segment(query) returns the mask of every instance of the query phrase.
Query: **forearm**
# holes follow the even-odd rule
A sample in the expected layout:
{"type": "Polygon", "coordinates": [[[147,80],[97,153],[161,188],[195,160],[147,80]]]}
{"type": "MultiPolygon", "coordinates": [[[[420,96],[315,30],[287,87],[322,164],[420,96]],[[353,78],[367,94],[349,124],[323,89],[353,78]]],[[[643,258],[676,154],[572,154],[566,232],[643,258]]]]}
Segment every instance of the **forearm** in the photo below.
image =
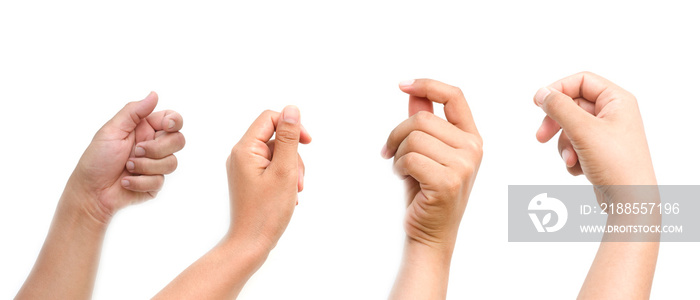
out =
{"type": "Polygon", "coordinates": [[[659,248],[659,242],[602,242],[600,247],[579,294],[579,299],[649,299],[659,248]]]}
{"type": "Polygon", "coordinates": [[[224,240],[198,260],[191,265],[153,298],[158,299],[233,299],[238,295],[249,278],[256,272],[266,259],[269,251],[249,241],[228,238],[224,240]]]}
{"type": "Polygon", "coordinates": [[[453,245],[447,245],[444,247],[437,246],[435,247],[420,243],[407,238],[405,245],[402,263],[389,299],[445,299],[447,291],[448,282],[451,258],[452,257],[453,245]]]}
{"type": "MultiPolygon", "coordinates": [[[[592,265],[579,294],[579,299],[649,299],[659,248],[659,233],[613,233],[607,232],[604,236],[592,265]]],[[[657,186],[619,186],[612,189],[615,195],[608,203],[659,203],[657,186]]],[[[657,226],[661,224],[661,216],[655,212],[650,214],[608,214],[607,227],[614,226],[638,225],[645,226],[657,226]]]]}
{"type": "Polygon", "coordinates": [[[87,200],[82,196],[67,188],[59,202],[47,237],[31,273],[18,293],[15,299],[91,299],[96,273],[98,267],[101,248],[106,230],[107,224],[94,218],[88,212],[84,206],[79,205],[80,201],[87,200]]]}

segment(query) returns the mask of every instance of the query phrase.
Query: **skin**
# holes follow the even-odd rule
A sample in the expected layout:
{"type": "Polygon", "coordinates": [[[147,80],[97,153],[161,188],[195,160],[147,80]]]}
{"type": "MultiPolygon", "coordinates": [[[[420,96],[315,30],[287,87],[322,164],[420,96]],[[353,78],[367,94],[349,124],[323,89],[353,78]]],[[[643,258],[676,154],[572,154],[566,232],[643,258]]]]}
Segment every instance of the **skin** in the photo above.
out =
{"type": "Polygon", "coordinates": [[[445,299],[447,290],[450,265],[460,223],[483,155],[482,142],[461,89],[426,78],[400,83],[399,88],[409,95],[409,118],[401,123],[391,132],[382,151],[383,158],[394,158],[394,171],[405,181],[407,204],[404,226],[406,235],[402,264],[389,299],[445,299]],[[443,103],[447,121],[433,114],[432,102],[443,103]]]}
{"type": "Polygon", "coordinates": [[[154,198],[163,185],[164,175],[173,172],[178,165],[174,154],[185,146],[184,136],[179,132],[183,124],[183,118],[177,113],[169,110],[152,113],[158,101],[158,96],[152,91],[144,100],[129,103],[99,130],[82,156],[70,178],[60,199],[46,240],[32,271],[17,295],[15,299],[91,299],[102,243],[110,220],[123,207],[154,198]]]}
{"type": "MultiPolygon", "coordinates": [[[[539,90],[534,97],[535,104],[547,114],[536,135],[540,142],[547,142],[561,129],[558,145],[559,152],[569,173],[576,175],[584,174],[595,187],[599,203],[640,202],[658,202],[658,191],[654,192],[657,183],[636,98],[632,94],[600,76],[588,72],[584,72],[567,77],[539,90]],[[644,185],[645,192],[631,193],[623,186],[644,185]]],[[[606,233],[579,294],[578,299],[649,299],[659,249],[658,236],[647,237],[646,242],[604,242],[617,239],[606,233]]],[[[608,215],[608,224],[629,224],[631,216],[619,215],[608,215]]],[[[661,221],[658,215],[652,215],[645,219],[633,220],[637,223],[657,224],[661,221]]]]}
{"type": "Polygon", "coordinates": [[[247,281],[261,266],[287,227],[297,203],[297,195],[303,188],[304,165],[297,151],[299,143],[310,144],[311,138],[301,124],[297,107],[287,106],[281,114],[273,111],[264,111],[254,122],[238,143],[234,146],[226,163],[228,174],[231,209],[231,221],[229,230],[220,243],[186,269],[157,295],[156,299],[227,299],[236,298],[247,281]]]}

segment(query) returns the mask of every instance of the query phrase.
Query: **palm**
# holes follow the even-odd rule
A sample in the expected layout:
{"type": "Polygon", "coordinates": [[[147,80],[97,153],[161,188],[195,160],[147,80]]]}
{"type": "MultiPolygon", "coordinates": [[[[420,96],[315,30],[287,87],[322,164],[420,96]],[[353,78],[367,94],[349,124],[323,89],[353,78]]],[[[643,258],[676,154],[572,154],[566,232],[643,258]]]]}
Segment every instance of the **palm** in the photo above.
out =
{"type": "Polygon", "coordinates": [[[109,124],[105,125],[96,135],[81,159],[78,169],[82,173],[83,183],[91,191],[96,192],[97,199],[108,211],[113,212],[130,204],[139,202],[153,198],[154,194],[130,191],[121,187],[121,179],[131,174],[126,170],[125,165],[128,159],[134,156],[133,151],[136,144],[140,142],[154,139],[156,130],[145,120],[138,124],[133,132],[115,131],[106,128],[109,124]]]}

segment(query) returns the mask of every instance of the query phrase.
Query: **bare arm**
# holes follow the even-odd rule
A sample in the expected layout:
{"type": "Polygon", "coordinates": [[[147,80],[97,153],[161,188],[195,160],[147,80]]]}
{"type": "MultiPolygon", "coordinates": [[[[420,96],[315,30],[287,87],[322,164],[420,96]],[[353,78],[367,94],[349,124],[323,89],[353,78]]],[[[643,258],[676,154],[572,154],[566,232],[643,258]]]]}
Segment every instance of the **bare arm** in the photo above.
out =
{"type": "Polygon", "coordinates": [[[21,299],[41,299],[57,297],[68,299],[89,299],[91,296],[99,260],[102,243],[107,228],[107,224],[92,217],[86,210],[76,207],[72,204],[85,195],[81,195],[67,188],[58,204],[50,230],[39,256],[31,273],[16,298],[21,299]]]}
{"type": "MultiPolygon", "coordinates": [[[[658,255],[660,234],[655,232],[643,233],[620,233],[606,232],[579,294],[579,299],[648,299],[650,294],[658,255]]],[[[595,188],[600,202],[613,203],[660,203],[658,188],[654,184],[645,186],[611,186],[595,188]],[[612,193],[616,197],[609,197],[612,193]]],[[[661,225],[661,215],[654,209],[651,214],[608,214],[607,226],[620,226],[629,225],[654,226],[661,225]]]]}
{"type": "MultiPolygon", "coordinates": [[[[535,104],[542,108],[547,115],[537,133],[537,139],[541,142],[546,142],[562,129],[558,144],[559,152],[569,172],[573,175],[584,174],[595,187],[599,203],[642,202],[658,202],[657,193],[647,191],[657,191],[656,180],[636,99],[632,94],[596,74],[583,72],[562,79],[545,88],[540,89],[534,97],[535,104]],[[648,190],[639,194],[639,189],[648,190]]],[[[579,294],[579,299],[649,299],[659,248],[658,235],[623,235],[606,233],[579,294]]],[[[637,224],[651,225],[660,223],[660,216],[656,215],[640,218],[636,216],[608,215],[608,224],[632,225],[637,224]]]]}
{"type": "Polygon", "coordinates": [[[244,240],[228,239],[223,241],[191,265],[179,275],[154,298],[159,299],[231,299],[236,298],[248,280],[266,260],[269,250],[258,247],[244,240]]]}
{"type": "Polygon", "coordinates": [[[659,242],[602,242],[578,296],[579,299],[649,299],[659,248],[659,242]]]}
{"type": "Polygon", "coordinates": [[[299,143],[308,144],[311,138],[299,121],[299,112],[297,108],[289,106],[281,113],[270,111],[263,112],[255,121],[240,141],[234,146],[227,162],[231,211],[231,223],[228,233],[220,243],[185,270],[158,294],[155,299],[229,299],[237,297],[247,281],[265,261],[269,253],[273,249],[289,223],[297,202],[297,195],[303,188],[304,165],[297,151],[299,143]]]}
{"type": "Polygon", "coordinates": [[[428,78],[400,83],[401,90],[409,94],[409,118],[400,124],[392,131],[382,152],[384,158],[394,157],[394,171],[405,181],[407,201],[405,224],[406,239],[401,267],[390,296],[391,299],[442,299],[446,297],[451,260],[459,226],[482,158],[482,140],[476,128],[466,101],[460,89],[428,78]],[[444,104],[446,120],[433,115],[432,102],[444,104]]]}
{"type": "Polygon", "coordinates": [[[173,154],[184,147],[184,138],[179,131],[183,124],[181,115],[172,111],[163,111],[152,113],[158,101],[156,93],[151,93],[143,100],[128,104],[98,131],[73,172],[60,199],[47,237],[33,269],[17,295],[16,299],[87,299],[91,298],[102,245],[107,227],[113,215],[123,207],[153,198],[163,185],[163,175],[174,171],[177,165],[173,154]]]}
{"type": "Polygon", "coordinates": [[[401,265],[389,299],[443,299],[446,297],[452,253],[452,249],[440,249],[431,247],[424,244],[409,240],[407,240],[404,247],[404,252],[401,265]]]}

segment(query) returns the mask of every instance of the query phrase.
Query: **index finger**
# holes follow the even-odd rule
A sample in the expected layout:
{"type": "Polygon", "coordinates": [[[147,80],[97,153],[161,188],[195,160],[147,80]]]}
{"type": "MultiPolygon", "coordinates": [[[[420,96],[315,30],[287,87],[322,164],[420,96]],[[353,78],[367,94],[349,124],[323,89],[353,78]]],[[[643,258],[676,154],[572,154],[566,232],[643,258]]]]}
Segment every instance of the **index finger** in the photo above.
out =
{"type": "Polygon", "coordinates": [[[275,131],[275,127],[276,119],[278,119],[280,113],[270,110],[266,110],[261,113],[251,125],[241,139],[241,142],[247,142],[258,141],[266,143],[271,139],[275,131]]]}
{"type": "Polygon", "coordinates": [[[574,99],[581,98],[594,103],[599,102],[603,106],[613,99],[615,92],[625,91],[623,89],[610,81],[596,74],[589,72],[582,72],[566,77],[555,82],[549,86],[549,87],[558,91],[574,99]]]}
{"type": "Polygon", "coordinates": [[[425,100],[443,104],[445,115],[448,121],[457,127],[466,132],[478,134],[478,131],[474,122],[470,109],[462,92],[458,87],[452,86],[435,80],[427,79],[418,79],[400,83],[399,88],[404,92],[416,98],[411,99],[413,103],[418,104],[425,100]]]}

